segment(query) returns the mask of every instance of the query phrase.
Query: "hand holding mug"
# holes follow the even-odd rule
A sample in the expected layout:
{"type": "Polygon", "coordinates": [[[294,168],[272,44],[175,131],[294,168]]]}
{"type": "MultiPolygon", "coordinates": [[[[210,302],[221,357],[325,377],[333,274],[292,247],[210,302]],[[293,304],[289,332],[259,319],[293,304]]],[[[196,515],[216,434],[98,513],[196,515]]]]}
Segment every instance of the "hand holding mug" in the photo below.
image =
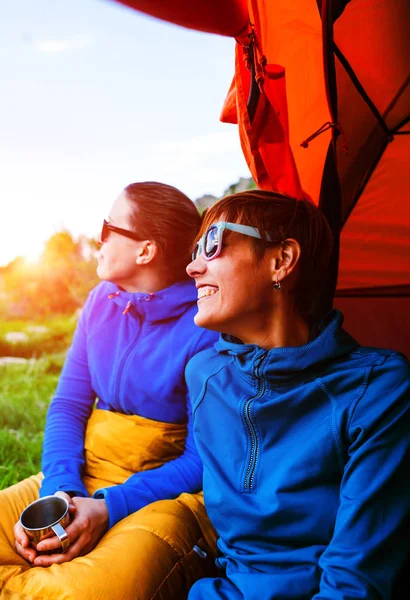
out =
{"type": "Polygon", "coordinates": [[[75,511],[71,523],[67,526],[66,531],[70,540],[70,545],[66,552],[62,553],[59,545],[59,538],[56,536],[45,539],[38,545],[37,549],[41,552],[35,558],[33,562],[34,566],[38,566],[47,567],[53,564],[59,564],[70,561],[77,557],[85,555],[92,551],[107,530],[109,518],[107,506],[105,500],[91,498],[75,497],[71,499],[75,507],[75,511]]]}
{"type": "Polygon", "coordinates": [[[48,538],[57,536],[58,544],[57,548],[60,552],[65,552],[69,546],[70,542],[69,538],[64,528],[67,527],[70,521],[70,515],[75,509],[68,494],[62,492],[58,492],[53,496],[46,496],[35,501],[25,508],[14,528],[16,550],[26,561],[33,562],[40,552],[37,548],[37,544],[43,540],[48,538]]]}

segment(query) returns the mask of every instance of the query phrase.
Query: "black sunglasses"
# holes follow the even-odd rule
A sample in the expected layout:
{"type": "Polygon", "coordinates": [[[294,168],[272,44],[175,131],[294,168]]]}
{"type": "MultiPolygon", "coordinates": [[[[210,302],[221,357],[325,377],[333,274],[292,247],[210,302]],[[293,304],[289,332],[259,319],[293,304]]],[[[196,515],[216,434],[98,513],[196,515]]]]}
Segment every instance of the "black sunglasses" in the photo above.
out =
{"type": "Polygon", "coordinates": [[[141,241],[141,238],[135,233],[131,231],[121,228],[115,226],[110,223],[104,219],[100,236],[101,243],[104,243],[107,239],[110,231],[112,231],[129,238],[137,241],[141,241]]]}

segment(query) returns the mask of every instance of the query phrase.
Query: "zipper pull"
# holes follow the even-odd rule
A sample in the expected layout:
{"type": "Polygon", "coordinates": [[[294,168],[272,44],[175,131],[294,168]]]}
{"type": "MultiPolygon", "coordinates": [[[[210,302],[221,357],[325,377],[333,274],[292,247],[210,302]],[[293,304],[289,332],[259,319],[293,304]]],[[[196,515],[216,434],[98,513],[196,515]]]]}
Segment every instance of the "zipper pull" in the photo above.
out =
{"type": "Polygon", "coordinates": [[[120,295],[121,292],[119,291],[115,291],[117,292],[108,295],[108,298],[111,299],[112,299],[117,296],[120,295]]]}
{"type": "Polygon", "coordinates": [[[128,313],[131,307],[131,301],[128,301],[126,306],[125,309],[122,314],[124,315],[128,313]]]}
{"type": "Polygon", "coordinates": [[[258,378],[259,377],[260,371],[260,369],[267,355],[267,352],[265,352],[257,361],[257,362],[255,366],[255,374],[258,378]]]}

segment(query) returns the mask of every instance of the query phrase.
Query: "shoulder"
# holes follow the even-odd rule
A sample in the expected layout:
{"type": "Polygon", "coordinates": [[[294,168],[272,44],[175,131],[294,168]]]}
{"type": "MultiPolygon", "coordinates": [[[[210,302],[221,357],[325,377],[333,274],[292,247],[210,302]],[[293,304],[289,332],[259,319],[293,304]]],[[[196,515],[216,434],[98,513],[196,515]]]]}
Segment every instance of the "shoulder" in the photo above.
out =
{"type": "Polygon", "coordinates": [[[352,361],[360,361],[364,364],[368,364],[374,366],[382,365],[387,361],[391,361],[395,363],[405,365],[409,363],[406,357],[402,354],[393,350],[381,348],[371,347],[359,346],[350,353],[350,357],[352,361]]]}
{"type": "Polygon", "coordinates": [[[208,349],[213,350],[213,345],[217,342],[219,335],[218,333],[210,330],[205,329],[200,327],[195,324],[193,319],[194,313],[191,317],[189,328],[191,332],[191,338],[192,342],[190,348],[190,358],[197,354],[208,349]]]}
{"type": "Polygon", "coordinates": [[[111,308],[111,304],[109,300],[111,294],[114,294],[118,288],[113,284],[109,282],[103,281],[91,290],[82,308],[79,319],[79,325],[88,329],[89,326],[95,323],[96,315],[98,315],[98,320],[105,318],[107,310],[111,308]]]}
{"type": "Polygon", "coordinates": [[[184,294],[183,299],[184,309],[175,320],[175,327],[181,342],[189,347],[189,358],[202,350],[214,345],[219,337],[219,333],[197,326],[194,319],[198,311],[197,306],[197,294],[195,286],[192,286],[191,282],[184,282],[184,285],[180,284],[181,289],[184,294]]]}
{"type": "Polygon", "coordinates": [[[345,355],[340,357],[336,360],[330,361],[325,369],[321,374],[321,378],[332,386],[336,395],[346,387],[359,386],[365,381],[369,382],[371,378],[369,374],[379,374],[379,377],[386,378],[408,379],[410,364],[406,357],[398,352],[386,349],[370,347],[363,347],[359,345],[352,349],[345,355]]]}
{"type": "Polygon", "coordinates": [[[378,386],[382,387],[397,386],[403,384],[410,384],[410,364],[406,357],[402,354],[391,350],[378,348],[366,347],[359,347],[350,354],[349,368],[366,374],[368,390],[378,386]]]}
{"type": "Polygon", "coordinates": [[[392,350],[369,347],[362,347],[357,345],[346,354],[329,363],[324,370],[316,374],[316,380],[331,401],[338,417],[345,423],[352,423],[356,418],[371,421],[373,416],[377,419],[377,414],[386,410],[395,403],[409,403],[410,383],[410,365],[405,356],[392,350]]]}
{"type": "Polygon", "coordinates": [[[99,303],[104,300],[105,302],[109,296],[117,291],[118,287],[114,284],[107,281],[102,281],[90,291],[86,300],[83,307],[83,311],[90,310],[94,304],[99,303]]]}
{"type": "Polygon", "coordinates": [[[197,353],[188,363],[186,369],[186,380],[192,397],[199,395],[207,380],[211,377],[215,375],[225,367],[229,362],[233,362],[230,356],[220,354],[213,345],[212,347],[197,353]]]}
{"type": "Polygon", "coordinates": [[[371,372],[369,378],[369,386],[377,387],[392,392],[400,388],[409,390],[410,386],[410,364],[405,356],[397,352],[386,350],[369,348],[368,350],[372,357],[372,361],[371,372]]]}
{"type": "Polygon", "coordinates": [[[102,281],[90,291],[88,298],[86,302],[93,301],[98,301],[103,299],[105,300],[111,295],[109,294],[113,294],[118,291],[118,286],[110,282],[106,281],[102,281]]]}
{"type": "Polygon", "coordinates": [[[364,429],[369,429],[377,424],[404,421],[408,422],[410,415],[410,364],[404,355],[389,350],[370,348],[363,348],[363,353],[369,361],[360,392],[351,407],[349,423],[350,427],[357,426],[364,429]]]}

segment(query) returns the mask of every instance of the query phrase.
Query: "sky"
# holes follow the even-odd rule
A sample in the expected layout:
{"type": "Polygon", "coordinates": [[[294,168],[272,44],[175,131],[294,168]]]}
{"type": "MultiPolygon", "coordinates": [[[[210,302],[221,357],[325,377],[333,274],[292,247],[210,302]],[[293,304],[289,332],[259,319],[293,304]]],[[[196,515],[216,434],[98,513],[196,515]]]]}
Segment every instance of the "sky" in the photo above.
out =
{"type": "Polygon", "coordinates": [[[219,123],[219,115],[234,71],[234,43],[232,39],[191,31],[150,18],[109,0],[15,0],[3,3],[0,24],[0,227],[0,266],[20,255],[33,259],[41,253],[44,243],[54,232],[67,228],[75,235],[95,235],[115,198],[127,184],[135,181],[156,180],[176,186],[193,199],[207,193],[219,195],[233,182],[250,175],[241,151],[236,125],[219,123]]]}

